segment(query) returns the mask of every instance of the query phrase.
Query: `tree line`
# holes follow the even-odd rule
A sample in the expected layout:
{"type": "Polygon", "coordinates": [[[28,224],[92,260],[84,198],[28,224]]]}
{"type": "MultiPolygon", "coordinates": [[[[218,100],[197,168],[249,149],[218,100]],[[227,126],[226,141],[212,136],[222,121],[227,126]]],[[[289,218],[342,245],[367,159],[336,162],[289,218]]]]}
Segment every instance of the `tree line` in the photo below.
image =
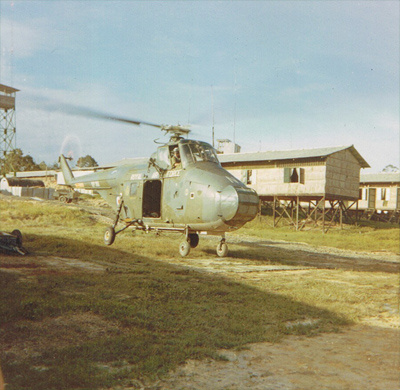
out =
{"type": "MultiPolygon", "coordinates": [[[[39,163],[36,163],[33,157],[29,155],[24,155],[21,149],[18,148],[8,153],[4,157],[0,157],[0,176],[4,176],[8,173],[18,172],[37,171],[55,170],[59,168],[58,162],[54,162],[53,164],[48,164],[43,161],[39,163]]],[[[94,158],[89,155],[79,158],[76,163],[76,167],[82,168],[93,167],[97,167],[98,164],[94,158]]]]}

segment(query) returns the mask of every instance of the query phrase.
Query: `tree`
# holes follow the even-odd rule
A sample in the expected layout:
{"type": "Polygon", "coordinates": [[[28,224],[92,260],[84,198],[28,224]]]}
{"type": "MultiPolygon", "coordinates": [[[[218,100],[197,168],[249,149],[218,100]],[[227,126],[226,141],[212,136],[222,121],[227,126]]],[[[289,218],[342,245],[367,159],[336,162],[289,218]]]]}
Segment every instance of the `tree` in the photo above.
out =
{"type": "Polygon", "coordinates": [[[399,172],[399,168],[391,164],[388,165],[381,171],[387,173],[392,173],[399,172]]]}
{"type": "Polygon", "coordinates": [[[82,168],[93,167],[97,167],[98,165],[98,164],[94,159],[94,158],[89,155],[84,156],[86,157],[80,157],[77,161],[77,162],[76,166],[82,168]]]}
{"type": "Polygon", "coordinates": [[[57,162],[53,162],[55,163],[49,165],[44,161],[42,161],[39,165],[40,170],[45,171],[53,170],[57,170],[59,167],[57,162]]]}
{"type": "Polygon", "coordinates": [[[4,158],[0,158],[0,174],[3,175],[10,172],[25,171],[31,171],[40,170],[40,166],[34,162],[33,158],[29,155],[24,156],[22,150],[17,148],[8,153],[4,158]]]}

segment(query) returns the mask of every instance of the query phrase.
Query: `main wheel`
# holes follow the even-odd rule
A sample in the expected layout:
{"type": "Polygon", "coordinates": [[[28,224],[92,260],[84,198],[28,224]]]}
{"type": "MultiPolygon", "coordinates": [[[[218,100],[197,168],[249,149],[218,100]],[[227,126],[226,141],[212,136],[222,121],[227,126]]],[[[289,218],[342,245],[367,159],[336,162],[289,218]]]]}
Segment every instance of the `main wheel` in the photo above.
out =
{"type": "Polygon", "coordinates": [[[228,252],[228,247],[226,243],[227,242],[220,242],[217,247],[216,252],[219,257],[223,257],[227,256],[228,252]]]}
{"type": "Polygon", "coordinates": [[[113,227],[110,226],[106,228],[104,235],[104,243],[109,246],[110,245],[112,245],[115,239],[116,233],[115,235],[115,231],[113,227]]]}
{"type": "Polygon", "coordinates": [[[179,252],[182,257],[183,257],[187,256],[190,252],[190,247],[191,249],[190,243],[188,241],[184,241],[180,243],[179,248],[179,252]]]}
{"type": "Polygon", "coordinates": [[[198,246],[199,240],[199,235],[197,233],[193,233],[188,235],[190,247],[192,248],[196,248],[198,246]]]}

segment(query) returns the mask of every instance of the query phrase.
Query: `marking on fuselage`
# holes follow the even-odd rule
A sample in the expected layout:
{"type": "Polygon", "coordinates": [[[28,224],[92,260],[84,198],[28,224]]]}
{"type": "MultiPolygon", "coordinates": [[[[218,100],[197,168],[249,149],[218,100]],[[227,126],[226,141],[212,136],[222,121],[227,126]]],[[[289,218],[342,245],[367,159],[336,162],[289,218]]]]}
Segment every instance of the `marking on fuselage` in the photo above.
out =
{"type": "Polygon", "coordinates": [[[172,171],[168,171],[165,176],[166,178],[179,177],[180,175],[181,170],[170,170],[172,171]]]}
{"type": "Polygon", "coordinates": [[[139,174],[132,174],[130,178],[130,180],[139,180],[143,179],[143,174],[141,173],[137,173],[139,174]]]}

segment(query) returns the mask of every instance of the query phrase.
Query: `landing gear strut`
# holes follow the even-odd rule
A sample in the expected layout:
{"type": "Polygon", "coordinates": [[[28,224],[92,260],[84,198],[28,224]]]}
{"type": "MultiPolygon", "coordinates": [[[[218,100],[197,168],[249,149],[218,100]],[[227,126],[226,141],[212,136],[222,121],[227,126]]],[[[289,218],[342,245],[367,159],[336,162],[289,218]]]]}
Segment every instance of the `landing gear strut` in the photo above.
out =
{"type": "Polygon", "coordinates": [[[116,235],[125,230],[129,227],[136,223],[140,225],[144,225],[143,224],[142,220],[138,219],[135,219],[128,223],[125,227],[118,231],[115,230],[116,227],[118,223],[120,214],[123,204],[123,200],[121,200],[120,206],[119,206],[115,220],[112,226],[108,226],[105,231],[104,234],[104,242],[106,246],[112,245],[115,240],[116,235]]]}

